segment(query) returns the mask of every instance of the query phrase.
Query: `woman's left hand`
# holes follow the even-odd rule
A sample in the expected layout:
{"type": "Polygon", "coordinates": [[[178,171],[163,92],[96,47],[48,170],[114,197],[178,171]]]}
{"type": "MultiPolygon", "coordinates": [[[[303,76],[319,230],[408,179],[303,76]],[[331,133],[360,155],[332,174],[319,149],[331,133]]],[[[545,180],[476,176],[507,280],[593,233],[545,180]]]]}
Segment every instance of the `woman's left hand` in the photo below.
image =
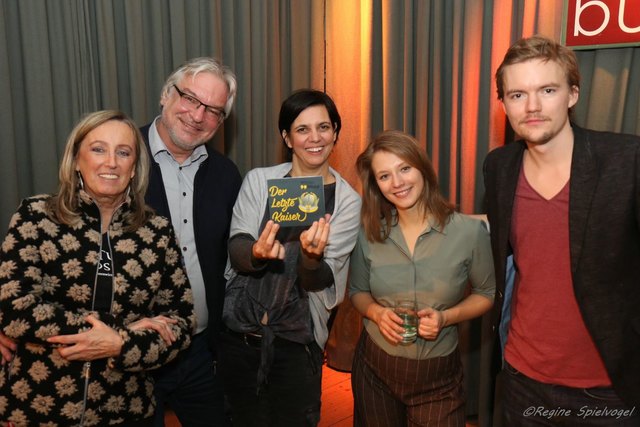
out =
{"type": "Polygon", "coordinates": [[[443,311],[436,310],[430,307],[418,311],[419,323],[418,332],[419,336],[427,340],[435,340],[444,326],[446,321],[446,319],[443,311]]]}
{"type": "Polygon", "coordinates": [[[88,361],[117,356],[120,354],[124,341],[117,331],[107,325],[92,315],[89,315],[84,319],[93,326],[89,331],[76,334],[54,336],[47,339],[48,343],[62,345],[57,351],[63,359],[70,360],[88,361]]]}
{"type": "Polygon", "coordinates": [[[329,220],[331,215],[326,213],[325,217],[313,222],[310,228],[302,232],[300,236],[301,249],[306,255],[314,257],[319,257],[323,256],[325,248],[328,242],[328,238],[330,230],[329,220]]]}

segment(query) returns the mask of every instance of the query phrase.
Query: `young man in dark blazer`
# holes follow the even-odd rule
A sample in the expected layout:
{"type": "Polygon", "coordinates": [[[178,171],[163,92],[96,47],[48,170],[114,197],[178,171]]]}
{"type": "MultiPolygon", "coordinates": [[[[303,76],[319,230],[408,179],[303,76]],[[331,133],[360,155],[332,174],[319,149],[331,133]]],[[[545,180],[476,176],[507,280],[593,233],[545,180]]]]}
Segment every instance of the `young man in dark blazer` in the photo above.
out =
{"type": "Polygon", "coordinates": [[[498,95],[514,131],[523,139],[492,151],[487,157],[484,166],[486,197],[497,283],[492,320],[494,329],[504,331],[498,353],[502,353],[502,390],[503,424],[507,426],[534,425],[640,425],[640,250],[640,137],[587,130],[570,123],[570,108],[578,102],[580,78],[575,53],[553,41],[536,36],[518,41],[509,49],[496,73],[498,95]],[[506,284],[507,260],[512,254],[516,283],[506,284]]]}

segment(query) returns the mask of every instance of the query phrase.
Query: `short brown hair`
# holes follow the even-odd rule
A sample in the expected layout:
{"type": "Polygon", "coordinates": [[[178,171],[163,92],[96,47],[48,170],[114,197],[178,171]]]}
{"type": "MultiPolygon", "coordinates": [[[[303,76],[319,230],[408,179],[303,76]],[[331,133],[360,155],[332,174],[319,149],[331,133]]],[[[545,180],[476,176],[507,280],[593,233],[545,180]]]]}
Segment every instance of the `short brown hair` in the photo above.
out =
{"type": "Polygon", "coordinates": [[[553,61],[558,63],[563,69],[565,73],[569,87],[580,87],[580,75],[577,58],[574,52],[570,49],[552,40],[541,36],[538,35],[521,39],[512,45],[507,51],[502,62],[498,68],[495,75],[498,99],[503,101],[504,93],[504,70],[507,66],[524,62],[534,59],[541,59],[545,61],[553,61]]]}

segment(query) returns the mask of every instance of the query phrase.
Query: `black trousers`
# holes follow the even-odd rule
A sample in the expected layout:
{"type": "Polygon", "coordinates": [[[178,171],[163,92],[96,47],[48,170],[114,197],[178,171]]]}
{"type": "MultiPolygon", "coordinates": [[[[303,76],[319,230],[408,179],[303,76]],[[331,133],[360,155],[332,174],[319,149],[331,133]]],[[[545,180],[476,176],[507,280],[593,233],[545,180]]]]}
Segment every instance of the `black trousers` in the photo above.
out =
{"type": "Polygon", "coordinates": [[[626,405],[617,395],[611,387],[577,388],[542,383],[526,376],[515,369],[509,363],[505,362],[505,366],[500,374],[504,392],[503,399],[503,425],[510,427],[520,427],[551,426],[636,427],[640,426],[640,415],[637,408],[626,405]]]}
{"type": "Polygon", "coordinates": [[[258,388],[257,377],[261,354],[259,338],[227,331],[222,333],[220,339],[219,369],[224,381],[226,394],[231,408],[233,426],[316,426],[320,420],[321,387],[323,352],[315,342],[307,345],[300,344],[276,337],[274,341],[273,361],[265,384],[258,388]]]}
{"type": "Polygon", "coordinates": [[[216,368],[212,353],[209,349],[205,332],[193,336],[190,348],[179,355],[176,360],[154,372],[155,383],[154,392],[157,404],[154,423],[154,427],[164,427],[164,404],[169,403],[183,427],[197,427],[222,426],[226,425],[224,402],[224,392],[221,378],[216,372],[216,368]]]}

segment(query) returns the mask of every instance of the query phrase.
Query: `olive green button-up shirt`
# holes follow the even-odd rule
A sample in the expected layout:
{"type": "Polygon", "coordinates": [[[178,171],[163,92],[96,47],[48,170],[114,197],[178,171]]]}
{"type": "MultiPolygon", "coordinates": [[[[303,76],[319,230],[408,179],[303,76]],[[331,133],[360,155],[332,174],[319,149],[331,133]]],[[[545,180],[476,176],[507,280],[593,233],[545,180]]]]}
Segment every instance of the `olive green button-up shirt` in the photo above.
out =
{"type": "MultiPolygon", "coordinates": [[[[430,224],[419,236],[411,256],[399,226],[394,225],[388,238],[382,243],[368,241],[362,229],[351,257],[349,295],[367,291],[382,306],[393,307],[398,300],[410,299],[416,301],[418,310],[430,306],[441,311],[456,305],[470,292],[481,295],[493,301],[495,290],[495,278],[488,230],[484,222],[455,212],[444,228],[430,224]]],[[[419,337],[412,345],[394,345],[386,341],[373,321],[364,318],[366,330],[374,342],[390,355],[416,359],[423,359],[445,356],[454,351],[458,344],[457,325],[452,325],[443,329],[436,340],[426,340],[419,337]]]]}

